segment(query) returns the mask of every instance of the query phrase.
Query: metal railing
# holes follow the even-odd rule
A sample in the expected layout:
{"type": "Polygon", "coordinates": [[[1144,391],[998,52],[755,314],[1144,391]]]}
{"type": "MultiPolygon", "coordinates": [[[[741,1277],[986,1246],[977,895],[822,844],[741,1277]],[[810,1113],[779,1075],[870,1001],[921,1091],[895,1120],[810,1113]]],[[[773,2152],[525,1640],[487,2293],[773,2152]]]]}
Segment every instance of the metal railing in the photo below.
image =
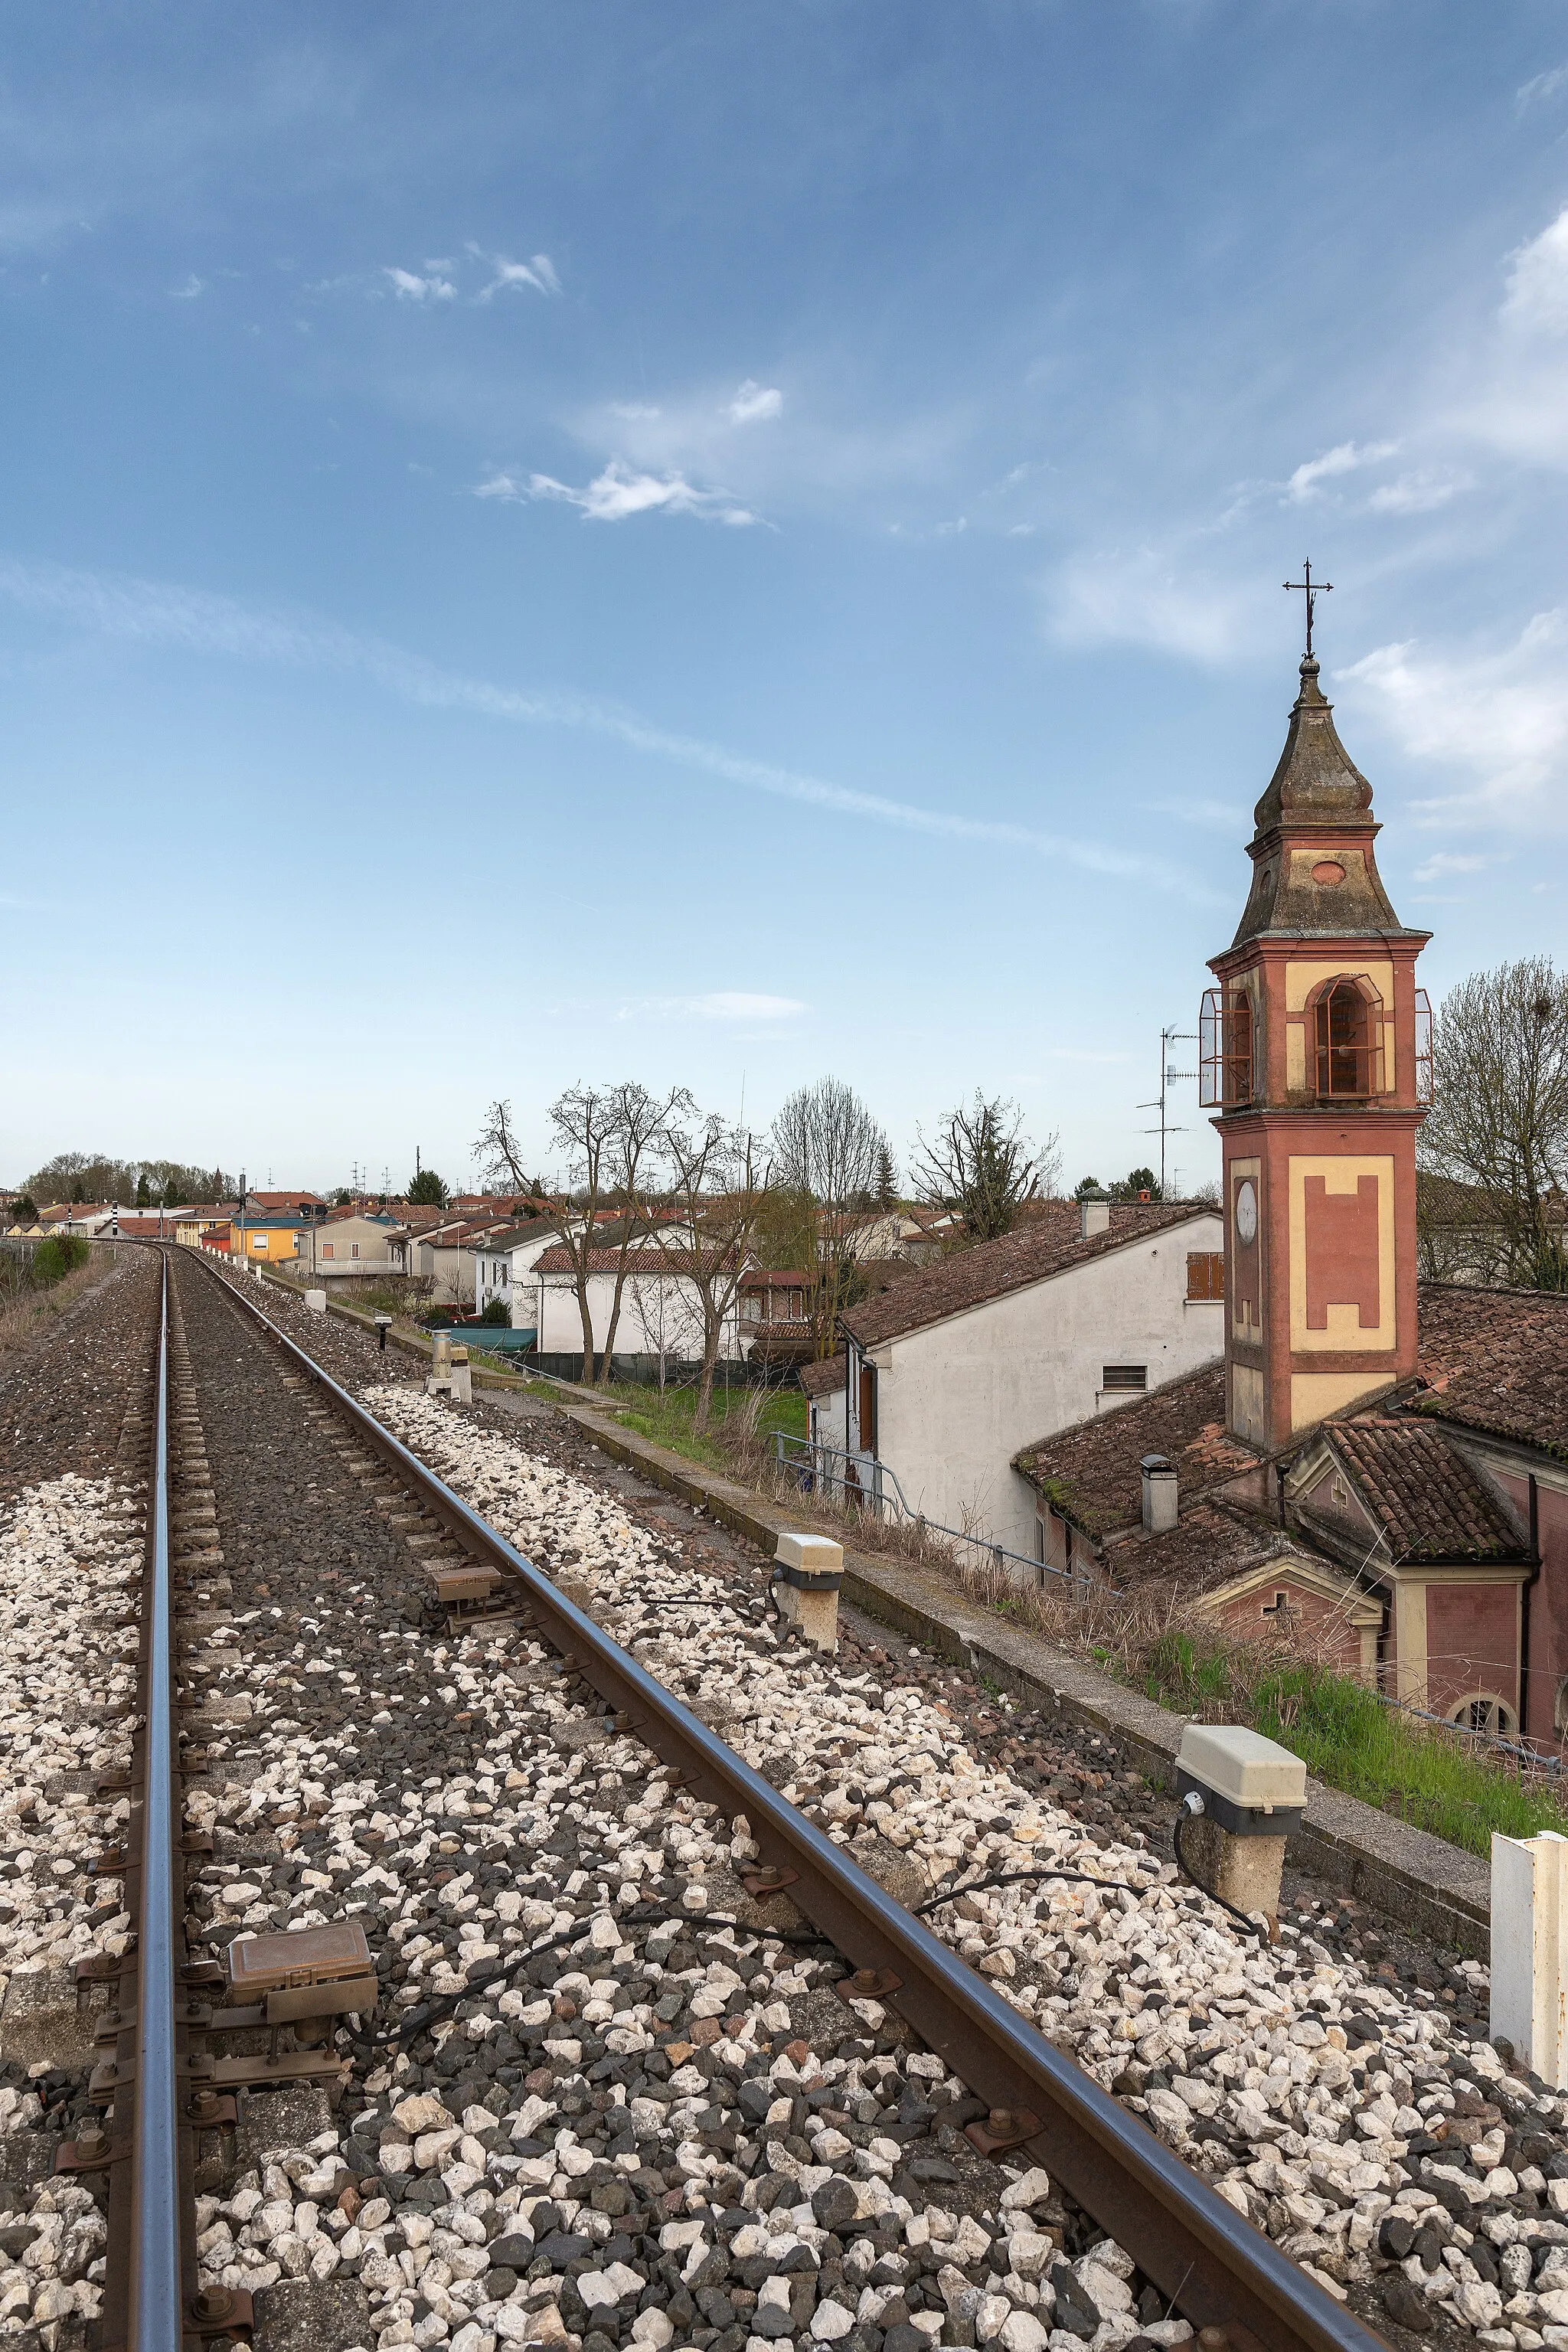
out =
{"type": "Polygon", "coordinates": [[[871,1454],[848,1452],[820,1440],[799,1439],[779,1430],[774,1433],[775,1465],[782,1480],[793,1480],[801,1494],[814,1494],[874,1513],[880,1520],[889,1515],[947,1544],[961,1545],[1016,1582],[1042,1583],[1048,1576],[1067,1584],[1073,1581],[1071,1571],[1014,1551],[990,1538],[944,1525],[911,1507],[895,1471],[871,1454]]]}

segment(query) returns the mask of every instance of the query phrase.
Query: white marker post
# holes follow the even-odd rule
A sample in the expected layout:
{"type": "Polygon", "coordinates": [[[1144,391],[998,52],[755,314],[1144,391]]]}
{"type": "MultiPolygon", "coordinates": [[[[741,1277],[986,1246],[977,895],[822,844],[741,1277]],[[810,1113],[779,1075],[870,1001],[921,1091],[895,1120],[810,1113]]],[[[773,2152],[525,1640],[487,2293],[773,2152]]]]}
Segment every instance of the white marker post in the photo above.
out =
{"type": "Polygon", "coordinates": [[[771,1591],[778,1615],[784,1623],[798,1628],[816,1649],[830,1654],[837,1648],[838,1597],[843,1582],[843,1549],[836,1540],[809,1532],[788,1531],[778,1534],[771,1591]]]}
{"type": "Polygon", "coordinates": [[[1568,2087],[1568,1838],[1549,1831],[1525,1841],[1493,1833],[1491,1857],[1489,2036],[1511,2042],[1516,2058],[1558,2089],[1568,2087]]]}

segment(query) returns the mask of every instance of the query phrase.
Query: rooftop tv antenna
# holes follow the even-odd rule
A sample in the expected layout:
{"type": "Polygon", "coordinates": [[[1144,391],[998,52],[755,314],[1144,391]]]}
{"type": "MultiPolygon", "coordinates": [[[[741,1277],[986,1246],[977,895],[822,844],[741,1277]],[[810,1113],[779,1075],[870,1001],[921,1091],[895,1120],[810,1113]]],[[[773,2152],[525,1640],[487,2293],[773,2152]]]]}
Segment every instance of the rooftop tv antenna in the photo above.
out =
{"type": "Polygon", "coordinates": [[[1196,1077],[1196,1071],[1182,1071],[1170,1066],[1170,1053],[1174,1042],[1195,1042],[1195,1033],[1184,1033],[1168,1025],[1161,1031],[1161,1068],[1160,1089],[1156,1097],[1137,1107],[1156,1108],[1159,1113],[1159,1125],[1142,1132],[1160,1135],[1160,1187],[1162,1200],[1166,1194],[1167,1136],[1190,1131],[1169,1119],[1167,1106],[1168,1088],[1173,1083],[1196,1077]]]}

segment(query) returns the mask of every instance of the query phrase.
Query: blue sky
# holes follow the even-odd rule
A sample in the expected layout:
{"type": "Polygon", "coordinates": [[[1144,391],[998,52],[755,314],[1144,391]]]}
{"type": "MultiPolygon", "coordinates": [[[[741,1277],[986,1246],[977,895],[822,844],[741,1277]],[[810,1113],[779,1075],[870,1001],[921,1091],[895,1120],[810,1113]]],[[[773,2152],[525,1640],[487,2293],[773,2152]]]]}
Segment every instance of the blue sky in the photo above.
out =
{"type": "MultiPolygon", "coordinates": [[[[504,1093],[545,1161],[544,1106],[567,1083],[636,1074],[761,1124],[794,1085],[832,1069],[866,1094],[900,1150],[975,1086],[1017,1097],[1037,1133],[1060,1129],[1068,1179],[1142,1160],[1162,1022],[1191,1019],[1246,893],[1245,840],[1296,689],[1302,554],[1330,580],[1319,642],[1346,743],[1376,786],[1384,876],[1403,919],[1431,927],[1427,985],[1560,939],[1568,732],[1568,5],[1174,0],[486,5],[13,11],[0,79],[0,722],[5,746],[0,1176],[68,1147],[164,1153],[321,1183],[425,1158],[459,1180],[486,1101],[504,1093]]],[[[1215,1162],[1189,1085],[1173,1158],[1195,1180],[1215,1162]]]]}

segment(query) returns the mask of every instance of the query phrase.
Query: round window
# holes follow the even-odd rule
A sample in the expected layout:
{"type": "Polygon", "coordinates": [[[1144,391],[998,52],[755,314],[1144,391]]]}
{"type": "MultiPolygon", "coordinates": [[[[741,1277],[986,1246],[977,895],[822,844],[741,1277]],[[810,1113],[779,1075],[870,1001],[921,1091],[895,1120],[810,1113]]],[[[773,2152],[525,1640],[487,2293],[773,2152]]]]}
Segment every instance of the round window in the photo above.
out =
{"type": "Polygon", "coordinates": [[[1235,1217],[1237,1238],[1244,1246],[1250,1246],[1256,1239],[1258,1229],[1258,1200],[1255,1187],[1251,1180],[1243,1180],[1236,1192],[1235,1217]]]}
{"type": "Polygon", "coordinates": [[[1337,887],[1342,883],[1345,877],[1345,867],[1336,860],[1325,859],[1313,866],[1312,879],[1321,886],[1331,887],[1337,887]]]}

